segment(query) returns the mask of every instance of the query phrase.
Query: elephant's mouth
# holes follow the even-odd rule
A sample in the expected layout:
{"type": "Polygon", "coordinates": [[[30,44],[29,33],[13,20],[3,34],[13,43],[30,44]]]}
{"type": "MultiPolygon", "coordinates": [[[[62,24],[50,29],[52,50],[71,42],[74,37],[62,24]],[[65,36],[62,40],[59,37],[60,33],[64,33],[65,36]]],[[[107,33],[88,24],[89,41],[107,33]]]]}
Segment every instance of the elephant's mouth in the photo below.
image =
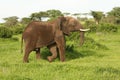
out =
{"type": "Polygon", "coordinates": [[[64,35],[69,36],[71,35],[69,34],[63,33],[64,35]]]}

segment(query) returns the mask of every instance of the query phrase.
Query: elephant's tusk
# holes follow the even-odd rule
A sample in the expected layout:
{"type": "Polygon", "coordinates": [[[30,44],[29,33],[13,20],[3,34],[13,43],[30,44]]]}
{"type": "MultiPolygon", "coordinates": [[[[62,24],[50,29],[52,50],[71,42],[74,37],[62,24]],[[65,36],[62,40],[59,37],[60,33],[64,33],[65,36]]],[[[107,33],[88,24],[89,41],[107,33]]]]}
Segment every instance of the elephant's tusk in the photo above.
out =
{"type": "Polygon", "coordinates": [[[80,31],[89,31],[91,29],[80,29],[80,31]]]}

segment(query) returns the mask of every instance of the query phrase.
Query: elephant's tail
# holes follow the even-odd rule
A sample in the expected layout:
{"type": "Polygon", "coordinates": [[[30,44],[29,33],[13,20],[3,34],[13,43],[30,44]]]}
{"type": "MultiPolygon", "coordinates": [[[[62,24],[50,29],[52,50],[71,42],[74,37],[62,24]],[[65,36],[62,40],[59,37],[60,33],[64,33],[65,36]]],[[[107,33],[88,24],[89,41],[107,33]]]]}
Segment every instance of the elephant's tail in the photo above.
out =
{"type": "Polygon", "coordinates": [[[22,35],[21,42],[21,53],[23,53],[23,37],[22,35]]]}

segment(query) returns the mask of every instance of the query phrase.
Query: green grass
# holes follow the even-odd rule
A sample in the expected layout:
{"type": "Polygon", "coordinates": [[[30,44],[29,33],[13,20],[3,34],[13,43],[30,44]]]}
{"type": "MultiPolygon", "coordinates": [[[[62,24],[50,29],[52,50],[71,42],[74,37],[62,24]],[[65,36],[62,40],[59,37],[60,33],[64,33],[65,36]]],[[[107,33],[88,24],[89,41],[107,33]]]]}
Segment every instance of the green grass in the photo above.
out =
{"type": "Polygon", "coordinates": [[[20,39],[21,35],[12,36],[14,37],[11,39],[0,39],[0,80],[119,80],[120,78],[120,35],[120,31],[117,33],[96,34],[90,33],[85,35],[95,40],[96,42],[106,46],[109,49],[103,49],[93,48],[93,49],[88,47],[84,48],[85,47],[79,47],[79,46],[73,50],[67,50],[66,53],[66,61],[62,63],[62,62],[59,61],[59,57],[54,61],[51,63],[48,62],[46,58],[50,54],[47,49],[43,49],[41,53],[42,59],[38,60],[35,59],[35,52],[32,52],[29,57],[29,63],[22,63],[23,54],[20,53],[20,46],[21,42],[20,39]]]}

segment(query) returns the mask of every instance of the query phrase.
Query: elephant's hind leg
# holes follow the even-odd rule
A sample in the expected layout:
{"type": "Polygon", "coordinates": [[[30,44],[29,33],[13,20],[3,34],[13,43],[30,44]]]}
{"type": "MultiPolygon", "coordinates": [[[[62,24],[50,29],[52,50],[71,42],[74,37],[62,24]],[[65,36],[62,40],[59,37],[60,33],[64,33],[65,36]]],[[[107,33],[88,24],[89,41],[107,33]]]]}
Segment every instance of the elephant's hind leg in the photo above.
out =
{"type": "Polygon", "coordinates": [[[54,44],[47,47],[49,48],[51,53],[52,53],[52,56],[48,56],[47,59],[50,61],[48,62],[52,62],[54,58],[55,59],[57,56],[57,51],[56,44],[54,44]]]}
{"type": "Polygon", "coordinates": [[[29,62],[28,58],[30,53],[32,50],[31,51],[28,47],[26,50],[25,48],[25,52],[23,60],[24,63],[29,62]]]}
{"type": "Polygon", "coordinates": [[[30,53],[33,49],[31,45],[27,44],[26,44],[24,58],[23,56],[23,61],[24,63],[29,62],[28,58],[30,53]]]}

